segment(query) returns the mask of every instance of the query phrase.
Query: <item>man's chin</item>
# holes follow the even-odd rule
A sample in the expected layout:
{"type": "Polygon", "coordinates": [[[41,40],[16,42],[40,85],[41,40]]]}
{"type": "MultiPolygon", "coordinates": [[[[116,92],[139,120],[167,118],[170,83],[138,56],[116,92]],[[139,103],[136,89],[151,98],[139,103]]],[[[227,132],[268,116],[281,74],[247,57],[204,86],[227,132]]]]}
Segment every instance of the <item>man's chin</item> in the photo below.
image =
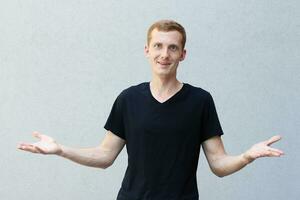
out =
{"type": "Polygon", "coordinates": [[[171,76],[176,76],[176,73],[173,72],[169,70],[156,70],[152,73],[156,76],[161,77],[163,78],[171,76]]]}

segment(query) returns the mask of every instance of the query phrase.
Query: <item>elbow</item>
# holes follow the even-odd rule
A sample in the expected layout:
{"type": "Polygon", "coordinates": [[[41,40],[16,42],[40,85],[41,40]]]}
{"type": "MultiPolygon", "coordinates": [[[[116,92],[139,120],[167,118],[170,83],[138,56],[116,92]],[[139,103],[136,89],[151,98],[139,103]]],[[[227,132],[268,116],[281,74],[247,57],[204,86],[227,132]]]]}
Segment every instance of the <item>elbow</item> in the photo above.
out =
{"type": "Polygon", "coordinates": [[[113,163],[107,163],[109,164],[104,164],[101,166],[100,167],[101,169],[105,169],[110,167],[112,164],[113,163]]]}
{"type": "Polygon", "coordinates": [[[102,165],[100,166],[97,167],[101,169],[105,169],[111,166],[109,165],[102,165]]]}
{"type": "Polygon", "coordinates": [[[111,166],[112,166],[112,165],[114,161],[112,160],[108,160],[104,161],[100,163],[99,163],[97,167],[102,169],[106,169],[111,166]]]}
{"type": "Polygon", "coordinates": [[[217,173],[214,174],[220,178],[222,178],[226,176],[225,174],[217,173]]]}
{"type": "Polygon", "coordinates": [[[230,172],[228,168],[227,166],[226,168],[224,161],[223,163],[224,158],[223,160],[224,157],[220,157],[217,159],[213,160],[213,162],[209,163],[210,168],[214,175],[215,175],[220,178],[222,178],[230,174],[230,172]]]}
{"type": "Polygon", "coordinates": [[[105,169],[111,166],[113,163],[115,159],[113,155],[108,152],[102,151],[101,148],[99,152],[98,150],[94,155],[92,161],[93,159],[94,167],[102,169],[105,169]]]}
{"type": "Polygon", "coordinates": [[[228,175],[224,170],[220,169],[213,168],[215,169],[211,169],[212,171],[217,177],[222,178],[228,175]]]}

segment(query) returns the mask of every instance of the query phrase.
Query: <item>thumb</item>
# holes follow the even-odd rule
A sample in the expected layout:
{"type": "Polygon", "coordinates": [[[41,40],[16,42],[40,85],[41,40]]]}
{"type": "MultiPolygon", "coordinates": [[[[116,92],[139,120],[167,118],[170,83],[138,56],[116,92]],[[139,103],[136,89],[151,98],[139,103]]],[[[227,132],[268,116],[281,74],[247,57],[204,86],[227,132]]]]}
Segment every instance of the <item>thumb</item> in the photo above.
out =
{"type": "Polygon", "coordinates": [[[281,136],[279,135],[278,135],[271,137],[271,138],[266,141],[265,142],[267,146],[268,144],[268,146],[280,140],[281,138],[281,136]]]}

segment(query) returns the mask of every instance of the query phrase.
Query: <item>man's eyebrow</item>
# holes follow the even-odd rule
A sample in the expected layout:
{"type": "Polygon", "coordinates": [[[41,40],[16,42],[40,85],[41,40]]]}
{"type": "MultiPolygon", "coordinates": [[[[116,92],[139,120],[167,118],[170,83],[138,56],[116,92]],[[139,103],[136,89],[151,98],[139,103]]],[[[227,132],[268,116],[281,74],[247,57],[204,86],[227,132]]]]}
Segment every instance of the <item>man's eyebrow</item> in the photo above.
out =
{"type": "Polygon", "coordinates": [[[179,45],[175,44],[170,44],[169,47],[175,47],[179,48],[179,45]]]}
{"type": "Polygon", "coordinates": [[[163,44],[160,42],[154,42],[153,45],[158,44],[163,44]]]}

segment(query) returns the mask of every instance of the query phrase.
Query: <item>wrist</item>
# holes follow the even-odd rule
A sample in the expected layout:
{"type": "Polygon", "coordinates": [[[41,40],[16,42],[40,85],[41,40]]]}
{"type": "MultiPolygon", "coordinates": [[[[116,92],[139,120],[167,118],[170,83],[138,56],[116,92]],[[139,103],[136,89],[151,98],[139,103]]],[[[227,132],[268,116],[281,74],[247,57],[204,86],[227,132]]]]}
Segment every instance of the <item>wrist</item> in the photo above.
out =
{"type": "Polygon", "coordinates": [[[63,145],[57,144],[58,145],[58,149],[56,153],[56,155],[64,157],[64,149],[65,149],[63,145]]]}
{"type": "Polygon", "coordinates": [[[251,163],[251,162],[254,160],[250,158],[247,154],[248,153],[243,153],[241,156],[243,161],[246,165],[251,163]]]}

